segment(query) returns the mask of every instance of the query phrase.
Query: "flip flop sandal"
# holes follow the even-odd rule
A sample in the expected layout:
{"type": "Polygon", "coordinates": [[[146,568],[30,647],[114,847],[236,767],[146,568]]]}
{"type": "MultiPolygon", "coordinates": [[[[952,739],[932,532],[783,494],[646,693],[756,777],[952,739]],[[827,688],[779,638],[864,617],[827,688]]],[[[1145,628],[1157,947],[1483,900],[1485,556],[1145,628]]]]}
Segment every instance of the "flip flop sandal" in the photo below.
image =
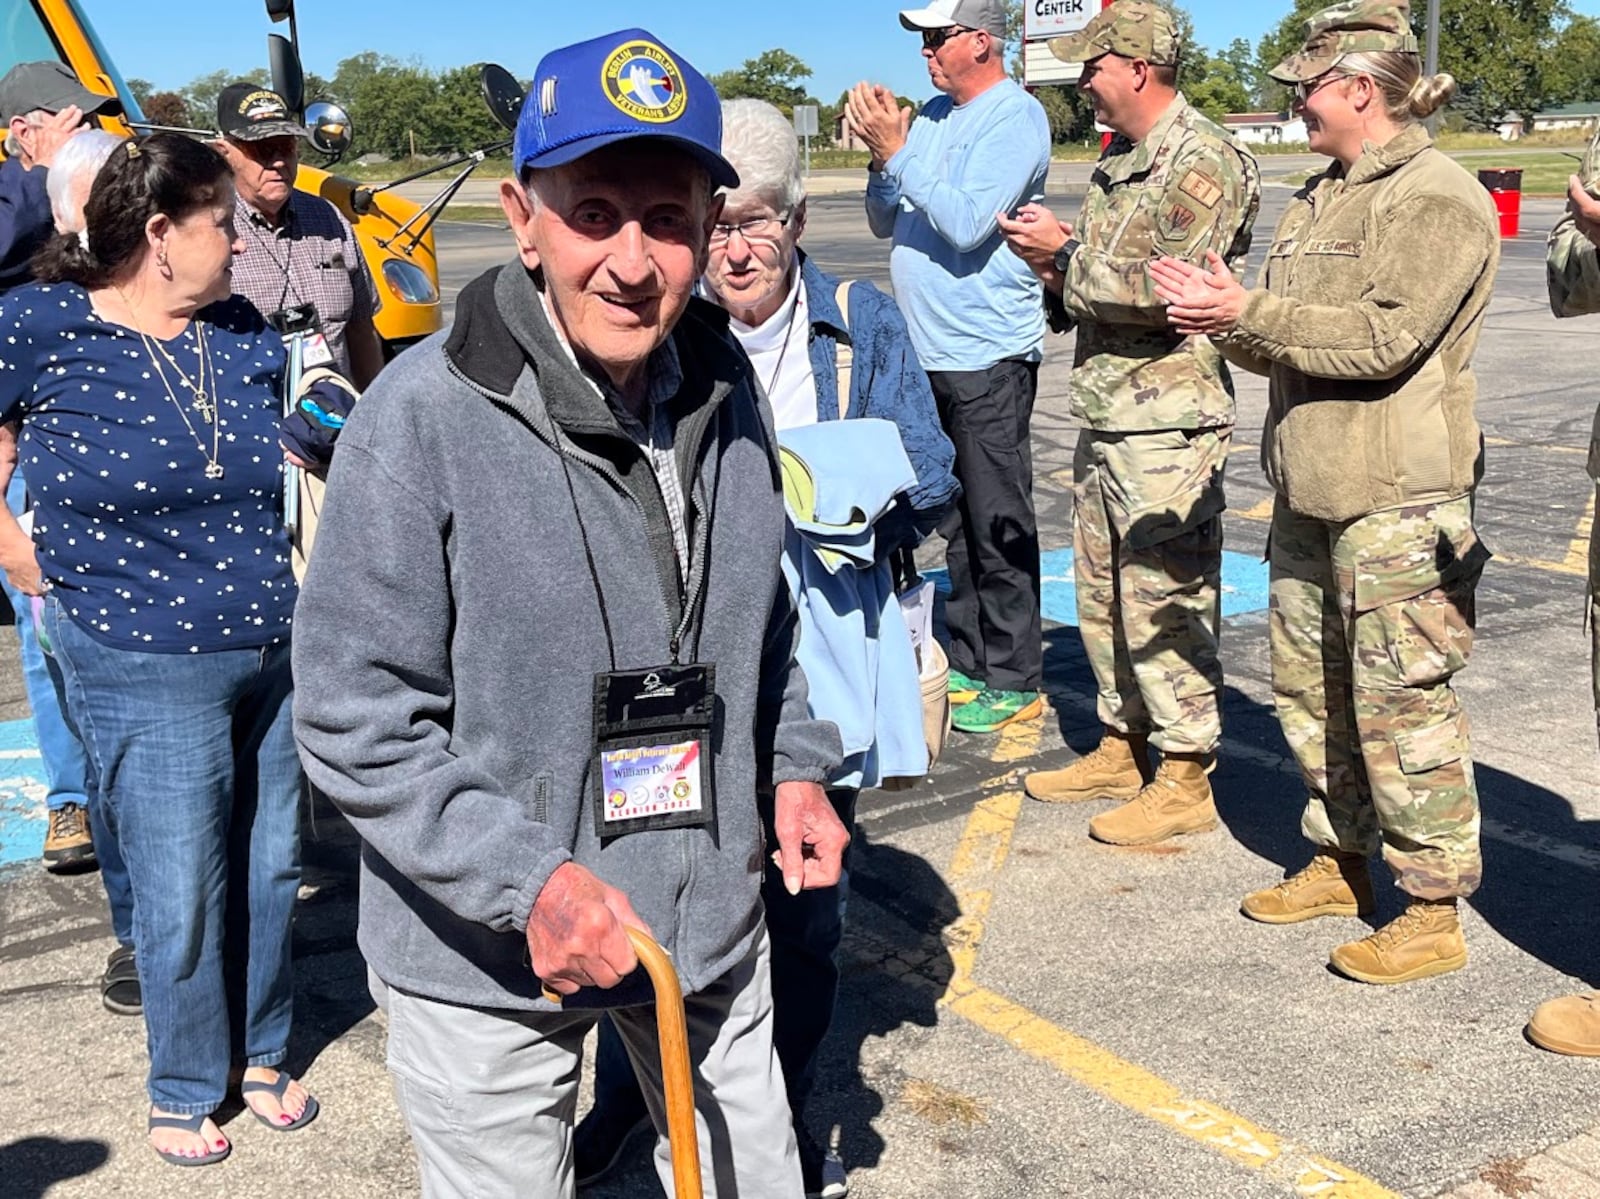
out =
{"type": "MultiPolygon", "coordinates": [[[[282,1132],[292,1131],[303,1127],[315,1119],[320,1109],[316,1098],[308,1094],[305,1106],[300,1116],[289,1123],[276,1122],[263,1115],[246,1101],[246,1107],[259,1122],[272,1130],[282,1132]]],[[[246,1097],[253,1093],[270,1093],[277,1101],[281,1108],[287,1088],[293,1080],[287,1072],[280,1070],[274,1082],[251,1080],[243,1081],[240,1088],[241,1097],[246,1097]]]]}
{"type": "MultiPolygon", "coordinates": [[[[158,1148],[151,1144],[154,1151],[165,1161],[176,1166],[187,1167],[205,1166],[219,1162],[228,1157],[233,1146],[229,1142],[222,1149],[209,1152],[200,1156],[188,1156],[158,1148]]],[[[168,1128],[199,1134],[209,1113],[203,1113],[188,1117],[151,1115],[148,1120],[149,1131],[168,1128]]]]}
{"type": "Polygon", "coordinates": [[[115,1014],[135,1016],[142,1014],[142,990],[137,970],[134,948],[120,945],[109,956],[101,984],[103,1007],[115,1014]]]}

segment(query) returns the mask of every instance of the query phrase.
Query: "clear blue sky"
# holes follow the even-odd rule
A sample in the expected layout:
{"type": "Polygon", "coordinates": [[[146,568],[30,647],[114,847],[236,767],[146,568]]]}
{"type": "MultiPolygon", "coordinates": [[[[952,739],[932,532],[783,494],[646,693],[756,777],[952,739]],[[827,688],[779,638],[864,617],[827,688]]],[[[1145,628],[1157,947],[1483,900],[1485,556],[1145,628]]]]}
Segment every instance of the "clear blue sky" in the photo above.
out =
{"type": "MultiPolygon", "coordinates": [[[[870,78],[906,95],[923,96],[930,90],[914,36],[900,29],[895,12],[924,0],[760,0],[715,4],[699,0],[616,0],[599,4],[544,0],[519,4],[492,0],[297,0],[303,57],[307,70],[330,77],[338,60],[369,49],[436,68],[496,60],[526,79],[546,49],[634,25],[646,27],[708,75],[735,66],[767,49],[780,46],[802,59],[815,72],[807,84],[812,94],[829,101],[859,79],[870,78]]],[[[124,76],[146,78],[161,88],[178,89],[197,76],[220,68],[243,71],[266,64],[265,37],[269,31],[286,32],[287,25],[271,26],[259,0],[158,0],[153,6],[121,0],[80,0],[124,76]]],[[[1200,44],[1218,50],[1237,36],[1255,42],[1290,6],[1279,0],[1194,0],[1189,5],[1200,44]]],[[[1578,11],[1600,14],[1600,0],[1576,0],[1578,11]]]]}

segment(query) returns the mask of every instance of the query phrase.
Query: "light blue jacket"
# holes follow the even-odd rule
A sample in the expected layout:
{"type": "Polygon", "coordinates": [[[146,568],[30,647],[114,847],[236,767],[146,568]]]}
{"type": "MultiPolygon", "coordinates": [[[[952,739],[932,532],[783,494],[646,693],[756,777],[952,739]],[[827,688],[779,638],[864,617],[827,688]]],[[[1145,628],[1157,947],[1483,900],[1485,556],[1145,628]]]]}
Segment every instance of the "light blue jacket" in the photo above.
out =
{"type": "Polygon", "coordinates": [[[829,786],[857,788],[875,787],[887,776],[921,776],[928,768],[917,663],[894,590],[889,562],[877,544],[874,526],[897,502],[895,496],[909,491],[917,480],[894,422],[864,418],[820,423],[778,433],[789,521],[782,571],[796,599],[801,628],[797,658],[809,682],[811,715],[837,725],[845,754],[843,765],[829,776],[829,786]]]}

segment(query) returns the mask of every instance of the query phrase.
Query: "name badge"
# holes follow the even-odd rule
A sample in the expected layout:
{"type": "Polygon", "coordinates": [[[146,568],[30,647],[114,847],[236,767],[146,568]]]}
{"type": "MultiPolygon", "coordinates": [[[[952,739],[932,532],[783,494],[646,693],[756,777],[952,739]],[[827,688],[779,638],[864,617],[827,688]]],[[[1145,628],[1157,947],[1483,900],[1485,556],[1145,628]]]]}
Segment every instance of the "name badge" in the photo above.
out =
{"type": "Polygon", "coordinates": [[[596,834],[604,840],[643,830],[714,825],[715,815],[714,772],[710,759],[715,708],[714,666],[693,663],[679,666],[666,665],[642,671],[601,672],[595,676],[594,709],[593,809],[596,834]]]}
{"type": "Polygon", "coordinates": [[[268,323],[283,336],[286,345],[293,336],[299,335],[303,341],[302,360],[304,367],[329,366],[334,362],[325,332],[314,304],[304,303],[283,308],[267,317],[268,323]]]}

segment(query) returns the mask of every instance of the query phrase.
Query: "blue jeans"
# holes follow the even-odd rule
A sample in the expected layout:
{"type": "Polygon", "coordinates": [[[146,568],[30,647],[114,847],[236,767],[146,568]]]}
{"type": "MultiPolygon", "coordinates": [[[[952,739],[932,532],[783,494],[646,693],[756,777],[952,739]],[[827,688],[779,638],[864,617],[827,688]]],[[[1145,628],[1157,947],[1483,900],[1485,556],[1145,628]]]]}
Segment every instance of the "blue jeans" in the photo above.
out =
{"type": "MultiPolygon", "coordinates": [[[[34,625],[30,597],[16,590],[0,571],[0,586],[12,608],[25,684],[47,785],[47,807],[53,811],[70,804],[82,806],[88,811],[94,846],[109,904],[114,933],[121,944],[132,945],[132,905],[126,870],[112,832],[103,822],[92,801],[85,750],[67,707],[59,666],[40,647],[34,625]]],[[[26,488],[20,472],[14,474],[6,492],[6,503],[13,515],[21,516],[26,506],[26,488]]]]}
{"type": "Polygon", "coordinates": [[[45,603],[44,621],[91,764],[91,777],[126,860],[134,902],[134,932],[150,1059],[149,1095],[156,1107],[180,1115],[211,1113],[223,1102],[230,1064],[241,1056],[247,1066],[278,1066],[286,1057],[292,1009],[291,919],[300,877],[298,822],[301,779],[292,733],[289,645],[194,654],[154,654],[108,647],[90,637],[51,596],[45,603]]]}
{"type": "MultiPolygon", "coordinates": [[[[848,897],[849,847],[838,886],[804,891],[792,896],[785,890],[781,871],[768,859],[762,885],[766,927],[771,943],[771,964],[774,1050],[782,1068],[793,1121],[798,1128],[814,1083],[817,1056],[833,1017],[840,976],[837,960],[848,897]]],[[[644,1112],[643,1099],[622,1040],[609,1018],[601,1022],[596,1055],[595,1104],[621,1113],[644,1112]]],[[[853,833],[857,790],[829,789],[828,798],[847,829],[853,833]]],[[[767,844],[776,845],[776,835],[768,826],[767,844]]]]}

